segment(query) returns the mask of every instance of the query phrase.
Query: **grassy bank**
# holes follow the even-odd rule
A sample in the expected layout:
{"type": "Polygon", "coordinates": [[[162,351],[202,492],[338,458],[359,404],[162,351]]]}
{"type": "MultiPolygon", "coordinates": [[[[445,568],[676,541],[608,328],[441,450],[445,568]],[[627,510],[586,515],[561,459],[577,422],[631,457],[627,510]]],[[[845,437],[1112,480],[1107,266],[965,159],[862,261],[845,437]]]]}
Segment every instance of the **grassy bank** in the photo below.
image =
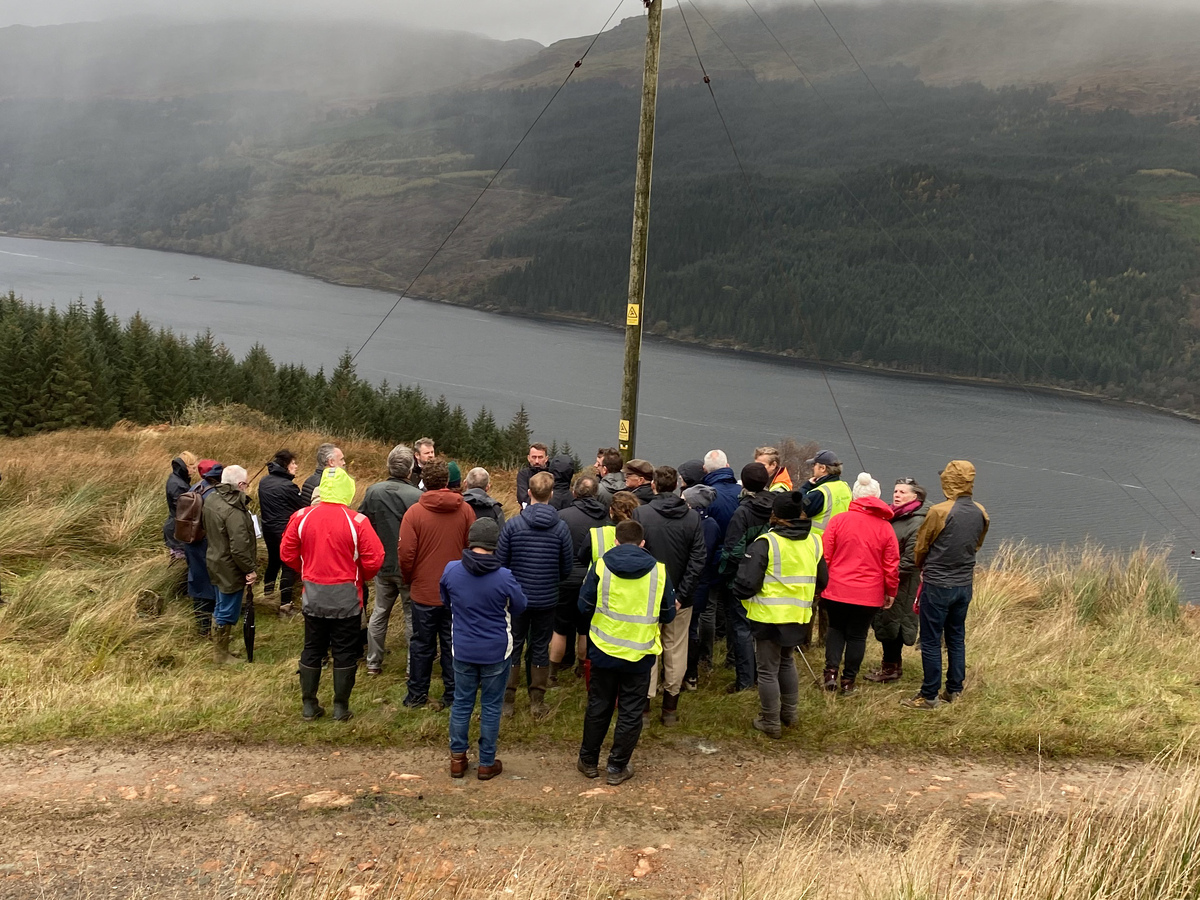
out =
{"type": "MultiPolygon", "coordinates": [[[[208,647],[194,637],[188,602],[175,596],[184,576],[183,564],[168,565],[159,532],[165,515],[161,489],[172,456],[184,449],[256,470],[280,445],[310,459],[320,436],[237,427],[193,427],[160,430],[64,433],[0,442],[0,555],[7,606],[0,607],[0,689],[0,743],[78,738],[149,740],[195,735],[224,739],[308,744],[336,740],[378,745],[440,745],[446,738],[446,714],[403,710],[402,650],[391,654],[384,676],[360,679],[353,703],[357,716],[349,725],[301,722],[295,669],[303,625],[260,615],[256,663],[218,670],[211,665],[208,647]],[[162,616],[140,617],[136,600],[147,589],[167,598],[162,616]]],[[[919,663],[912,653],[901,685],[865,686],[856,697],[841,700],[807,688],[802,692],[801,724],[786,734],[783,744],[813,750],[880,750],[1150,758],[1177,741],[1200,717],[1200,692],[1192,666],[1200,619],[1178,607],[1178,593],[1161,552],[1147,549],[1116,556],[1094,546],[1049,552],[1017,545],[1002,548],[980,575],[968,625],[968,684],[963,703],[930,715],[904,711],[897,702],[919,682],[919,663]]],[[[646,739],[745,742],[766,749],[779,746],[749,730],[756,697],[723,693],[732,676],[720,668],[701,680],[701,691],[682,697],[680,726],[668,732],[655,723],[646,739]]],[[[583,685],[569,676],[548,698],[554,711],[548,722],[535,725],[519,701],[517,719],[501,736],[507,742],[577,742],[584,701],[583,685]]],[[[343,445],[361,490],[383,473],[387,446],[350,440],[343,445]]],[[[497,496],[512,496],[512,475],[497,475],[497,496]]],[[[878,662],[877,644],[870,643],[868,665],[878,662]]]]}

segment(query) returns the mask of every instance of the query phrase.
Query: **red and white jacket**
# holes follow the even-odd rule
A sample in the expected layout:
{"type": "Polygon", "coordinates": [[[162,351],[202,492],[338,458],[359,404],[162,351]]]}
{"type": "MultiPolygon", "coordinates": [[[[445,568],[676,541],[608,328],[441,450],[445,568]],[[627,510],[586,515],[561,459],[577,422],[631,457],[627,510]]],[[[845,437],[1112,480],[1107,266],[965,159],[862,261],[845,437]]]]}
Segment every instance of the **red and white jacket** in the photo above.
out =
{"type": "Polygon", "coordinates": [[[320,618],[349,618],[360,614],[362,607],[362,582],[376,576],[384,561],[384,551],[380,540],[366,517],[341,504],[323,502],[319,505],[302,509],[292,515],[282,538],[280,554],[283,562],[299,572],[303,581],[302,606],[304,614],[320,618]]]}

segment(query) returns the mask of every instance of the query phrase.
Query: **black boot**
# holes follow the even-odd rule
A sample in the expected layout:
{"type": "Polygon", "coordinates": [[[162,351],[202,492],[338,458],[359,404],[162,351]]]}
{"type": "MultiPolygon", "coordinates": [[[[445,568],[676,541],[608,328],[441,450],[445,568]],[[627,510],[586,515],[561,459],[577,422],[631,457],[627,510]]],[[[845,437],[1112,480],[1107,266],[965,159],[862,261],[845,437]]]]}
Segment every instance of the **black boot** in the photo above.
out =
{"type": "Polygon", "coordinates": [[[349,699],[356,681],[357,666],[343,668],[334,668],[333,673],[334,693],[333,718],[338,721],[349,721],[353,715],[348,706],[349,699]]]}
{"type": "Polygon", "coordinates": [[[698,670],[701,648],[700,640],[688,640],[687,664],[683,681],[683,691],[695,691],[698,686],[698,670]]]}
{"type": "Polygon", "coordinates": [[[321,673],[321,669],[308,667],[301,665],[299,669],[299,675],[303,705],[302,715],[305,720],[311,721],[324,715],[326,710],[319,705],[317,697],[321,673]]]}
{"type": "Polygon", "coordinates": [[[664,726],[670,727],[676,725],[678,720],[677,711],[679,696],[678,694],[672,694],[664,691],[662,703],[662,714],[661,719],[664,726]]]}

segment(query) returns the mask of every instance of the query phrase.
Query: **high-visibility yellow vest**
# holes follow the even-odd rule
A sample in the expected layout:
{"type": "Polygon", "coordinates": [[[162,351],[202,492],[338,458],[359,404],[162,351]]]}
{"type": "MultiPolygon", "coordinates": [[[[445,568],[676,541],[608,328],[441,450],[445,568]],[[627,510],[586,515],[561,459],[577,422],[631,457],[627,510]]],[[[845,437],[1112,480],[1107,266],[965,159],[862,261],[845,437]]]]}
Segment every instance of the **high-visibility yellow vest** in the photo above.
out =
{"type": "Polygon", "coordinates": [[[766,541],[768,546],[768,559],[763,585],[754,597],[742,601],[749,619],[766,624],[807,623],[811,619],[818,567],[823,551],[821,537],[811,534],[807,539],[797,540],[782,537],[773,531],[757,537],[755,541],[766,541]]]}
{"type": "Polygon", "coordinates": [[[608,525],[590,529],[591,555],[593,561],[599,561],[609,549],[613,549],[617,544],[615,536],[615,525],[608,525]]]}
{"type": "Polygon", "coordinates": [[[826,530],[832,517],[848,510],[852,499],[852,494],[848,485],[839,479],[819,485],[815,490],[821,493],[825,497],[822,510],[812,521],[811,532],[819,536],[826,530]]]}
{"type": "Polygon", "coordinates": [[[658,562],[643,578],[631,579],[614,576],[601,559],[595,565],[598,582],[596,609],[592,617],[589,635],[593,644],[607,655],[635,663],[647,655],[658,655],[662,652],[659,624],[660,609],[667,579],[665,566],[658,562]]]}

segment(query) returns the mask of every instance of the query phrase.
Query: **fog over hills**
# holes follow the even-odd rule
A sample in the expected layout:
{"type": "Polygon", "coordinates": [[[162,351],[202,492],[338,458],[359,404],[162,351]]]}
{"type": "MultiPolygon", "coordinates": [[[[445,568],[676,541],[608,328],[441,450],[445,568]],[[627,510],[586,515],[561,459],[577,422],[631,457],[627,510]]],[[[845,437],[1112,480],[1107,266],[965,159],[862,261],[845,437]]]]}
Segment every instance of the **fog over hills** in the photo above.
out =
{"type": "Polygon", "coordinates": [[[413,94],[447,87],[521,62],[542,48],[535,41],[498,41],[468,33],[412,29],[400,25],[301,20],[297,22],[239,21],[183,23],[177,21],[124,19],[119,21],[38,27],[14,26],[0,30],[0,98],[167,98],[249,91],[303,93],[315,99],[331,100],[413,94]]]}

